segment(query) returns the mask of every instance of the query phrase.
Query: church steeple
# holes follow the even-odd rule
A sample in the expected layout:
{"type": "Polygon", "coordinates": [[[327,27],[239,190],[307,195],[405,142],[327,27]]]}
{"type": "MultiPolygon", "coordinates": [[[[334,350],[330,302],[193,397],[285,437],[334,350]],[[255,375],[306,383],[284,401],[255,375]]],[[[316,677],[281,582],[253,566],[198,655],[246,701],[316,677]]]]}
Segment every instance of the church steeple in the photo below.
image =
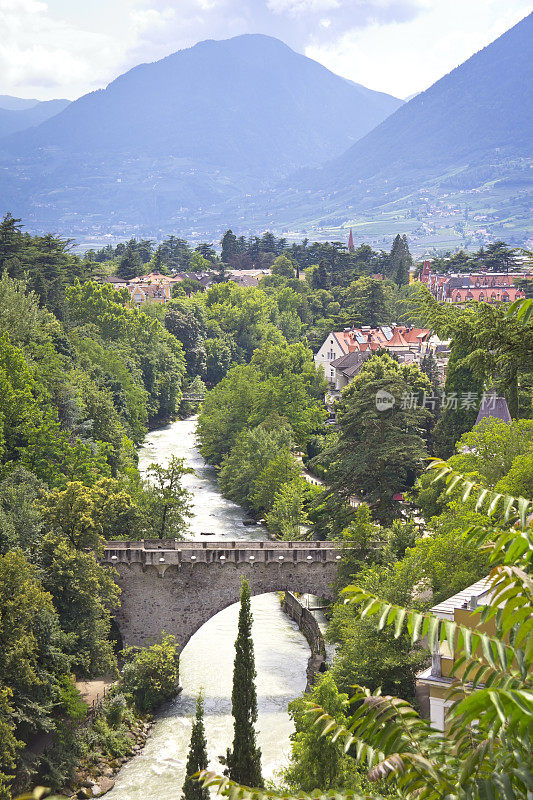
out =
{"type": "Polygon", "coordinates": [[[350,230],[348,242],[348,251],[352,253],[356,251],[355,250],[353,235],[352,229],[350,227],[350,230]]]}

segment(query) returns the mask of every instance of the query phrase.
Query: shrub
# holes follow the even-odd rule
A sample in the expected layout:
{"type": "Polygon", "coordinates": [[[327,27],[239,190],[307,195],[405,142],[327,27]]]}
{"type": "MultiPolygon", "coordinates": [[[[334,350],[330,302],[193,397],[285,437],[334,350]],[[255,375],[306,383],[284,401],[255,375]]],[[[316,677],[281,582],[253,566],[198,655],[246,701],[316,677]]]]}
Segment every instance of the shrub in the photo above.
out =
{"type": "Polygon", "coordinates": [[[137,650],[133,648],[127,648],[122,652],[126,662],[121,679],[121,686],[124,692],[131,695],[137,709],[142,712],[151,711],[165,701],[175,696],[177,692],[179,677],[179,661],[178,650],[175,637],[163,634],[161,643],[155,644],[148,648],[137,650]]]}
{"type": "Polygon", "coordinates": [[[111,697],[105,705],[104,711],[108,724],[113,728],[117,728],[122,724],[127,708],[126,700],[123,694],[119,693],[111,697]]]}

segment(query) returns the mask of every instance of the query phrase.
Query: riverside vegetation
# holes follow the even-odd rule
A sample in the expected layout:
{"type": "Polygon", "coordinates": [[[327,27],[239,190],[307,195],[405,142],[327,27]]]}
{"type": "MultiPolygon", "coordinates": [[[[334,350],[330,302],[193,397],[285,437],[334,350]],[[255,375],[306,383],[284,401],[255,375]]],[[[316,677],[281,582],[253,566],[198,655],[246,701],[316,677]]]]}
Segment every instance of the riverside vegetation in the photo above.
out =
{"type": "MultiPolygon", "coordinates": [[[[272,270],[257,289],[245,289],[225,280],[224,263],[203,246],[193,252],[211,263],[220,281],[204,292],[179,293],[166,307],[129,308],[126,295],[97,280],[136,252],[139,273],[170,256],[147,245],[143,263],[139,243],[131,242],[108,260],[97,254],[74,256],[63,239],[23,235],[17,221],[8,216],[0,225],[0,395],[0,763],[2,800],[14,790],[39,782],[58,790],[67,786],[91,751],[98,758],[124,758],[138,720],[177,690],[176,645],[168,637],[148,651],[121,653],[122,672],[107,702],[89,724],[72,676],[118,675],[116,631],[112,627],[113,610],[121,599],[111,572],[98,564],[105,539],[185,535],[189,501],[180,481],[185,466],[175,458],[165,470],[154,464],[150,483],[138,475],[135,448],[150,427],[165,423],[179,412],[182,390],[199,380],[211,387],[201,410],[199,432],[203,455],[218,466],[221,488],[255,515],[265,515],[273,534],[288,539],[305,535],[341,539],[346,545],[337,585],[340,592],[356,574],[358,585],[390,603],[424,610],[426,591],[434,603],[487,573],[490,556],[464,534],[471,525],[491,531],[475,500],[461,501],[457,488],[445,495],[421,473],[428,453],[449,458],[449,466],[497,494],[526,494],[532,484],[531,359],[532,327],[494,307],[442,308],[425,294],[403,284],[406,250],[398,263],[363,246],[351,254],[338,245],[287,245],[267,235],[252,243],[272,270]],[[493,421],[472,430],[471,410],[421,409],[408,414],[398,407],[378,420],[371,408],[375,389],[422,392],[435,385],[434,363],[405,368],[385,354],[371,358],[342,396],[337,427],[325,425],[324,380],[315,370],[310,346],[346,321],[368,324],[391,321],[402,312],[415,322],[426,322],[453,341],[446,390],[468,385],[493,386],[506,395],[515,421],[509,426],[493,421]],[[424,537],[393,496],[407,491],[425,523],[424,537]],[[297,454],[329,484],[324,491],[302,481],[297,454]],[[379,425],[384,445],[377,453],[378,438],[361,434],[357,419],[365,426],[379,425]],[[372,280],[377,265],[400,282],[372,280]],[[358,463],[371,465],[379,454],[382,470],[357,472],[358,463]],[[345,499],[355,492],[364,503],[354,510],[345,499]],[[43,753],[29,746],[44,735],[48,743],[43,753]]],[[[413,700],[414,674],[426,656],[404,635],[380,634],[350,606],[338,601],[332,611],[329,636],[338,643],[338,655],[325,685],[316,687],[318,703],[331,696],[333,709],[360,683],[413,700]]],[[[292,709],[297,731],[286,785],[303,789],[304,759],[313,759],[310,720],[296,701],[292,709]]],[[[339,756],[338,767],[313,788],[351,788],[366,777],[339,756]]]]}

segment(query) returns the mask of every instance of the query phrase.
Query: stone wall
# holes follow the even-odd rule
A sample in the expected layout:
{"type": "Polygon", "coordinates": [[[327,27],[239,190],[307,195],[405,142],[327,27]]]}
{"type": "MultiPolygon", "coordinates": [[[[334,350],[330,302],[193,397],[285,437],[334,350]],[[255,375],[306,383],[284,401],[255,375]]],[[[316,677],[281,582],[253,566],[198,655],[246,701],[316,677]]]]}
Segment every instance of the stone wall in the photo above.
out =
{"type": "Polygon", "coordinates": [[[176,635],[181,650],[197,630],[214,615],[231,604],[238,602],[242,577],[247,577],[253,595],[278,591],[309,593],[332,599],[332,588],[340,555],[338,547],[330,542],[186,542],[172,540],[160,541],[155,540],[140,542],[108,542],[103,563],[116,568],[118,574],[116,580],[122,591],[121,606],[115,617],[125,645],[146,645],[158,639],[163,631],[176,635]]]}
{"type": "Polygon", "coordinates": [[[286,614],[297,623],[300,630],[306,638],[309,644],[311,651],[311,655],[308,662],[307,673],[307,681],[306,692],[308,692],[320,673],[324,671],[326,667],[326,651],[324,639],[319,625],[316,619],[310,610],[304,607],[293,593],[289,591],[284,594],[282,607],[286,614]]]}

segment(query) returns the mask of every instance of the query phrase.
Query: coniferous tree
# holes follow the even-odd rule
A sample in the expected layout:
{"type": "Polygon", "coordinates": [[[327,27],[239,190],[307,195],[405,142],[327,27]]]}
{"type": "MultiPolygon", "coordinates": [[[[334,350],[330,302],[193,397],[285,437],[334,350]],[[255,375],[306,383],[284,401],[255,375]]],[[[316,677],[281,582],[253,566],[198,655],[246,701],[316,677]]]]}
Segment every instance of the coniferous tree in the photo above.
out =
{"type": "Polygon", "coordinates": [[[195,248],[195,252],[198,252],[205,259],[210,262],[215,263],[217,259],[216,253],[211,243],[204,243],[206,242],[200,244],[195,248]]]}
{"type": "Polygon", "coordinates": [[[321,261],[317,268],[313,271],[312,278],[312,289],[328,289],[328,276],[325,264],[321,261]]]}
{"type": "Polygon", "coordinates": [[[445,401],[440,418],[435,426],[433,433],[433,439],[435,454],[444,459],[451,457],[454,452],[455,444],[463,433],[472,429],[476,418],[483,389],[483,381],[478,374],[477,376],[465,361],[469,353],[469,344],[466,336],[457,335],[454,342],[448,363],[444,391],[445,401]]]}
{"type": "Polygon", "coordinates": [[[230,228],[228,229],[222,238],[221,243],[222,248],[221,255],[221,260],[226,264],[233,264],[233,261],[238,252],[238,247],[237,238],[230,228]]]}
{"type": "Polygon", "coordinates": [[[138,252],[129,242],[128,245],[120,259],[117,270],[117,275],[123,279],[128,281],[143,273],[143,264],[138,252]]]}
{"type": "Polygon", "coordinates": [[[20,219],[14,218],[8,212],[0,223],[0,274],[2,273],[7,262],[15,256],[21,248],[22,239],[20,219]]]}
{"type": "Polygon", "coordinates": [[[192,777],[195,773],[208,768],[207,745],[204,724],[204,704],[201,692],[197,697],[195,718],[193,723],[186,767],[186,777],[183,786],[183,791],[182,800],[208,800],[209,796],[209,790],[192,777]]]}
{"type": "Polygon", "coordinates": [[[227,750],[226,762],[229,776],[232,781],[252,787],[261,787],[263,783],[261,772],[261,752],[256,743],[255,723],[258,715],[255,681],[256,675],[252,631],[252,616],[250,608],[250,589],[248,581],[243,578],[241,590],[238,635],[235,643],[236,655],[234,665],[232,700],[232,714],[234,718],[234,737],[232,749],[227,750]]]}
{"type": "Polygon", "coordinates": [[[430,381],[415,365],[400,365],[388,354],[374,356],[364,363],[357,376],[343,393],[337,415],[339,435],[326,451],[326,457],[330,459],[329,475],[331,485],[347,502],[351,496],[362,496],[371,508],[374,518],[385,526],[391,524],[399,509],[397,496],[410,488],[421,470],[426,452],[423,436],[424,424],[428,411],[420,406],[420,397],[425,393],[430,394],[430,381]],[[377,402],[380,397],[388,401],[384,406],[377,402]]]}
{"type": "Polygon", "coordinates": [[[412,259],[408,245],[406,235],[401,236],[398,233],[393,242],[390,257],[390,262],[391,276],[398,286],[406,285],[409,281],[409,269],[412,263],[412,259]]]}
{"type": "Polygon", "coordinates": [[[383,281],[370,278],[365,276],[352,283],[347,290],[346,297],[348,304],[348,312],[350,319],[355,320],[361,325],[368,325],[372,327],[389,323],[391,319],[390,303],[387,298],[383,281]]]}

